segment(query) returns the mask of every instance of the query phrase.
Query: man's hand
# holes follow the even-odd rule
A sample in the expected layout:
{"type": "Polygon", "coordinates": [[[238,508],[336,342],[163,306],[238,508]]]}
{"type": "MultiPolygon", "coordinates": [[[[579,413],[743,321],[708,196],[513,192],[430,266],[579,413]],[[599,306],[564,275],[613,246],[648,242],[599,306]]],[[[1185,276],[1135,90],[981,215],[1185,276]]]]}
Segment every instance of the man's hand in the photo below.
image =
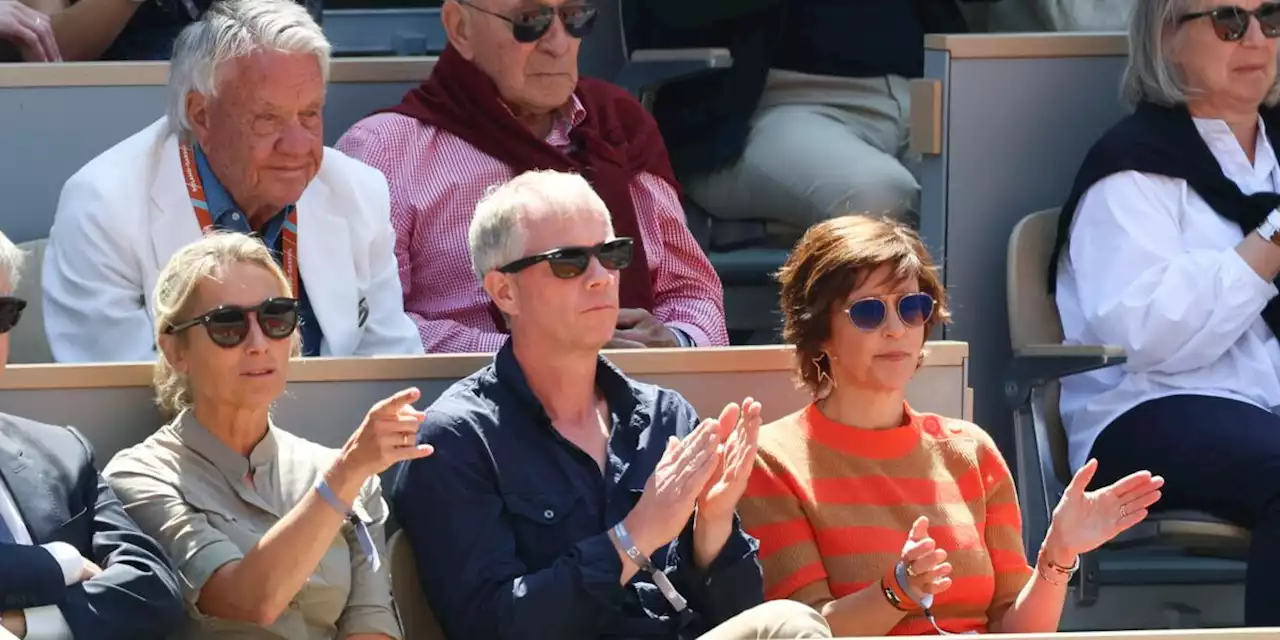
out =
{"type": "Polygon", "coordinates": [[[81,582],[89,581],[102,573],[103,570],[93,562],[87,559],[83,559],[83,564],[79,580],[81,582]]]}
{"type": "Polygon", "coordinates": [[[16,0],[0,0],[0,39],[14,44],[22,55],[24,62],[61,62],[62,58],[55,40],[49,18],[43,14],[22,4],[16,0]]]}
{"type": "Polygon", "coordinates": [[[726,405],[716,422],[719,442],[723,442],[718,459],[719,465],[699,497],[697,507],[698,514],[709,519],[731,520],[739,500],[745,491],[755,458],[761,422],[761,404],[748,396],[740,405],[733,403],[726,405]]]}
{"type": "Polygon", "coordinates": [[[631,308],[619,310],[617,326],[613,339],[607,344],[607,348],[679,347],[680,343],[673,330],[660,322],[647,310],[631,308]]]}
{"type": "Polygon", "coordinates": [[[719,441],[724,443],[719,449],[717,467],[698,499],[694,535],[694,557],[697,565],[706,569],[719,554],[733,529],[733,518],[737,504],[744,492],[754,464],[761,421],[759,402],[747,397],[740,406],[734,402],[726,405],[716,422],[719,441]]]}
{"type": "Polygon", "coordinates": [[[696,501],[716,468],[717,446],[717,424],[715,420],[706,420],[682,441],[672,437],[668,440],[666,449],[656,468],[647,481],[640,500],[624,520],[624,524],[636,546],[645,554],[649,555],[678,536],[684,528],[693,513],[696,501]]]}

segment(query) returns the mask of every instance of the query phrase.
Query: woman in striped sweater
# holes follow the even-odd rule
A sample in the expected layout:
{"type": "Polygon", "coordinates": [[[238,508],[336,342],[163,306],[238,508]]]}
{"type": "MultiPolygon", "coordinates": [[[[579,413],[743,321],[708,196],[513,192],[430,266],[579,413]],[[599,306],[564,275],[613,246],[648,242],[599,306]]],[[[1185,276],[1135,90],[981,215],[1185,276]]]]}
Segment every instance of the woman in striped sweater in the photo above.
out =
{"type": "Polygon", "coordinates": [[[972,423],[913,411],[905,402],[905,388],[922,361],[925,336],[948,317],[945,293],[925,248],[916,233],[889,220],[851,215],[817,224],[806,233],[780,272],[786,340],[796,347],[799,375],[816,400],[803,410],[762,428],[757,463],[739,513],[749,532],[759,539],[767,598],[800,600],[822,612],[836,636],[919,635],[947,632],[1047,632],[1057,630],[1069,579],[1082,555],[1147,517],[1147,508],[1158,500],[1163,480],[1141,471],[1097,491],[1085,491],[1098,465],[1093,460],[1074,477],[1058,507],[1034,568],[1029,567],[1021,540],[1021,520],[1010,471],[990,436],[972,423]]]}

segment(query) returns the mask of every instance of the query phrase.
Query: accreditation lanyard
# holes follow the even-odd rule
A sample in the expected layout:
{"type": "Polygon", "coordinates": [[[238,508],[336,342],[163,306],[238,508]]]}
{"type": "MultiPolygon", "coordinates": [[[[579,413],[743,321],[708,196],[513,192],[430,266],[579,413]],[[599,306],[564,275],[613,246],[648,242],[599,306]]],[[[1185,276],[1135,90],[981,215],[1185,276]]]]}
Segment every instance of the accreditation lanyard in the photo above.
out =
{"type": "MultiPolygon", "coordinates": [[[[184,177],[196,218],[203,234],[209,234],[215,229],[192,145],[180,142],[179,151],[184,177]]],[[[299,283],[297,264],[297,207],[293,205],[289,209],[281,229],[283,268],[292,286],[293,295],[298,295],[299,283]]]]}

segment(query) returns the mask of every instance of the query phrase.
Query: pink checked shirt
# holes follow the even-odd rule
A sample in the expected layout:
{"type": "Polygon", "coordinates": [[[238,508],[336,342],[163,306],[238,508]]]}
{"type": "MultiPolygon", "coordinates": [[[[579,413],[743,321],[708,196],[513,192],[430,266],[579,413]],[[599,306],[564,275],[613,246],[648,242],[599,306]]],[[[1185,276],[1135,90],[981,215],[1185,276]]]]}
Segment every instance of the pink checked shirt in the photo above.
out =
{"type": "MultiPolygon", "coordinates": [[[[467,235],[475,206],[489,186],[503,184],[514,177],[510,168],[453,135],[400,114],[376,114],[357,123],[337,142],[337,149],[380,170],[389,181],[392,223],[397,235],[395,246],[407,313],[414,319],[427,352],[497,352],[508,336],[498,332],[488,310],[489,300],[471,268],[467,235]]],[[[690,232],[676,191],[659,177],[646,173],[638,175],[631,189],[652,278],[656,305],[650,311],[657,320],[684,333],[698,346],[727,346],[722,286],[714,269],[690,232]]],[[[585,109],[575,96],[545,140],[558,148],[569,148],[569,131],[585,118],[585,109]]]]}

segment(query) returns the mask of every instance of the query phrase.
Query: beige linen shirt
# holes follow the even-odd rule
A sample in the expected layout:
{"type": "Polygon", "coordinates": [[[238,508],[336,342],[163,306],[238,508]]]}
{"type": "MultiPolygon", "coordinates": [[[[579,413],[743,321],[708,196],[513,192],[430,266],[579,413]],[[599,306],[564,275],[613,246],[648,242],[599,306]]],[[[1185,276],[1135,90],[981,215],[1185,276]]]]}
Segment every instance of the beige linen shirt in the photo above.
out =
{"type": "Polygon", "coordinates": [[[355,504],[356,513],[367,521],[383,562],[375,573],[361,551],[352,526],[346,522],[308,581],[273,624],[265,627],[202,615],[196,606],[202,587],[220,566],[242,559],[271,527],[296,506],[334,461],[338,452],[298,437],[274,426],[245,459],[200,425],[189,410],[139,444],[119,452],[102,472],[134,521],[164,547],[181,576],[190,619],[181,637],[196,640],[231,638],[326,640],[364,633],[379,633],[398,639],[402,636],[392,597],[384,537],[387,510],[376,475],[364,486],[355,504]]]}

